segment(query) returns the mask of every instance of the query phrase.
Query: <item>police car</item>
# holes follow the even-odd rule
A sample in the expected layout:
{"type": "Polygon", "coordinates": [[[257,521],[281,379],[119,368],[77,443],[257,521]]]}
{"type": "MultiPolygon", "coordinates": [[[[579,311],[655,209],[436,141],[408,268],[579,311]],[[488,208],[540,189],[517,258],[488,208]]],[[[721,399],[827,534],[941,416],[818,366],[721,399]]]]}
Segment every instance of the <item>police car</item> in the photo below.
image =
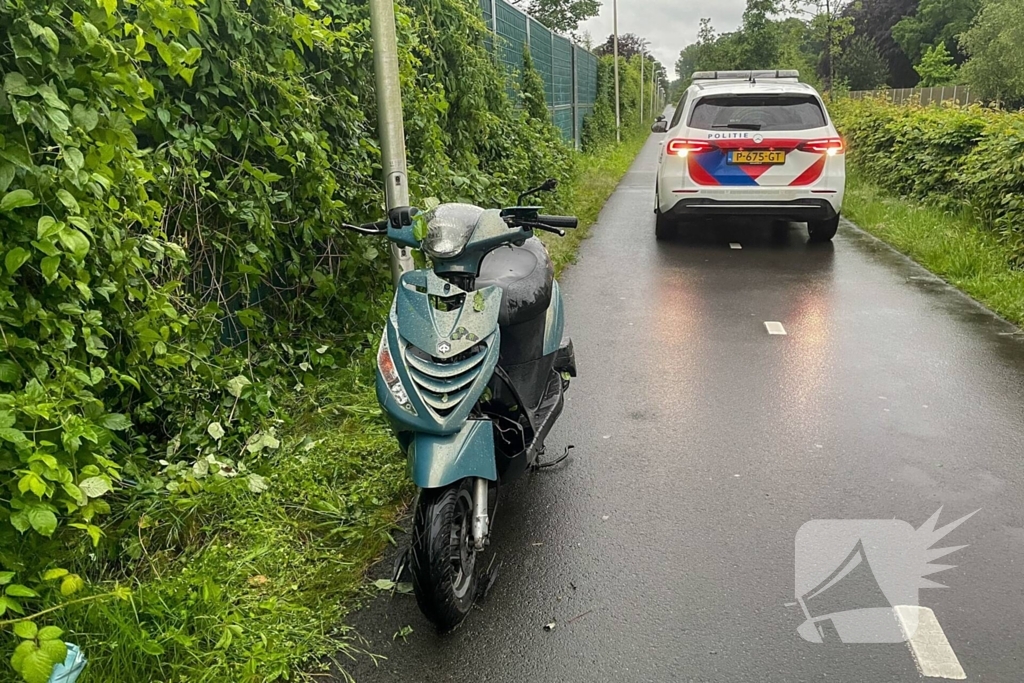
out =
{"type": "Polygon", "coordinates": [[[699,217],[753,216],[807,223],[811,241],[828,241],[836,234],[845,188],[845,147],[825,108],[824,102],[814,88],[799,81],[798,71],[697,71],[669,121],[660,116],[651,131],[667,134],[662,147],[656,183],[656,238],[665,239],[674,226],[687,219],[699,217]]]}

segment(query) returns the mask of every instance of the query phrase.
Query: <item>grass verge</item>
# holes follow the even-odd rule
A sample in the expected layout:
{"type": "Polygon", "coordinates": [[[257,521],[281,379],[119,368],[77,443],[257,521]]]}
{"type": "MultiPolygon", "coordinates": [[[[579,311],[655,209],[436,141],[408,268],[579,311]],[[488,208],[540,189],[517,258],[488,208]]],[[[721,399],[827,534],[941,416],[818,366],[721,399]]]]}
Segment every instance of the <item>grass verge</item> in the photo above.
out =
{"type": "MultiPolygon", "coordinates": [[[[138,536],[128,540],[106,564],[105,575],[87,577],[98,589],[128,578],[133,597],[128,601],[91,602],[62,609],[55,620],[91,660],[79,683],[143,681],[150,683],[262,683],[281,680],[314,680],[338,656],[358,656],[361,648],[343,624],[356,598],[368,591],[364,573],[391,541],[390,534],[413,492],[405,474],[405,464],[380,416],[373,389],[373,349],[351,359],[334,378],[292,396],[280,428],[282,446],[260,465],[269,487],[257,494],[230,481],[208,487],[171,502],[159,496],[142,497],[140,507],[129,512],[138,519],[138,536]]],[[[552,210],[579,216],[580,227],[563,238],[544,235],[558,273],[574,260],[576,250],[646,139],[646,131],[629,131],[623,143],[580,156],[574,181],[562,187],[552,210]]],[[[15,680],[9,669],[0,674],[0,681],[15,680]]]]}
{"type": "Polygon", "coordinates": [[[843,213],[863,229],[885,241],[1016,325],[1024,325],[1024,270],[1014,268],[1011,263],[1012,249],[1001,241],[998,234],[982,226],[968,209],[954,215],[922,202],[892,196],[870,181],[855,173],[849,177],[843,213]]]}
{"type": "Polygon", "coordinates": [[[358,649],[343,626],[350,599],[363,588],[365,569],[382,551],[409,492],[402,461],[380,416],[373,389],[372,352],[354,359],[333,379],[292,397],[285,411],[293,416],[282,429],[282,447],[260,465],[269,486],[260,494],[230,484],[212,485],[172,504],[153,496],[137,511],[139,534],[120,550],[121,565],[112,578],[131,577],[132,600],[91,603],[61,611],[61,624],[91,659],[81,683],[140,681],[151,683],[256,682],[305,679],[337,655],[355,655],[358,649]]]}

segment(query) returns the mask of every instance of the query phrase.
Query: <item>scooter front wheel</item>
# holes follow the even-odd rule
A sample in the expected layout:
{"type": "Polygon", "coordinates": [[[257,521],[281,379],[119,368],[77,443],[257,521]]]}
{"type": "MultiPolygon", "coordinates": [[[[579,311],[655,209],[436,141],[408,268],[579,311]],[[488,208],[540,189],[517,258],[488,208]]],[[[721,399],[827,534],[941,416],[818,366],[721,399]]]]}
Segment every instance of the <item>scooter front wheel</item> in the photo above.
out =
{"type": "Polygon", "coordinates": [[[473,504],[473,485],[471,479],[463,479],[446,487],[421,491],[414,517],[410,567],[415,596],[422,612],[442,633],[456,628],[468,615],[475,601],[477,589],[476,561],[477,557],[472,538],[473,504]]]}

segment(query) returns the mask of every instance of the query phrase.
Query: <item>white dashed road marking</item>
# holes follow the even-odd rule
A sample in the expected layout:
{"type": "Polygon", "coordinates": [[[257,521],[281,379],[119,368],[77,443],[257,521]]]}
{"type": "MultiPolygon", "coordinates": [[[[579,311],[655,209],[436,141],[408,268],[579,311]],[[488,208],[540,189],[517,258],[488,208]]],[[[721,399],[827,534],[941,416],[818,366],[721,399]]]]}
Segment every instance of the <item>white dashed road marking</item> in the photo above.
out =
{"type": "Polygon", "coordinates": [[[742,247],[740,243],[729,243],[730,248],[736,250],[742,249],[742,247]]]}
{"type": "Polygon", "coordinates": [[[907,642],[919,671],[923,676],[961,680],[966,679],[966,675],[932,610],[926,607],[901,605],[894,608],[901,628],[908,637],[907,642]]]}
{"type": "Polygon", "coordinates": [[[787,333],[783,326],[780,322],[772,321],[766,321],[764,324],[767,330],[770,335],[786,335],[787,333]]]}

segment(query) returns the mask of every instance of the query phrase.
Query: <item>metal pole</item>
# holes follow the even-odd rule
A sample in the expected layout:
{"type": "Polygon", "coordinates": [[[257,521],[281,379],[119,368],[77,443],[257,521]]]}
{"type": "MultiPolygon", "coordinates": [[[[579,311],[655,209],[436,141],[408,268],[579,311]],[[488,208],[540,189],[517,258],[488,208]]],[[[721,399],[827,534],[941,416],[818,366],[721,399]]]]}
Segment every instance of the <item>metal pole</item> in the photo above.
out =
{"type": "Polygon", "coordinates": [[[651,89],[651,115],[654,115],[656,112],[655,97],[657,88],[656,87],[656,79],[657,71],[654,67],[654,65],[652,62],[651,75],[652,80],[651,89]]]}
{"type": "Polygon", "coordinates": [[[619,82],[618,57],[618,40],[617,17],[617,0],[613,0],[613,59],[615,110],[616,126],[616,136],[617,142],[621,142],[621,130],[619,82]]]}
{"type": "Polygon", "coordinates": [[[577,71],[579,66],[578,57],[578,46],[574,43],[571,44],[572,86],[572,110],[573,124],[572,126],[575,149],[579,150],[581,145],[581,131],[579,125],[579,111],[578,75],[577,71]]]}
{"type": "MultiPolygon", "coordinates": [[[[370,0],[370,13],[371,29],[374,48],[374,61],[378,118],[378,130],[386,196],[386,203],[389,213],[392,208],[409,206],[409,196],[397,46],[393,0],[370,0]]],[[[416,268],[409,249],[391,243],[390,262],[393,281],[397,287],[401,275],[416,268]]]]}
{"type": "Polygon", "coordinates": [[[645,59],[642,51],[640,57],[641,73],[640,86],[639,109],[640,123],[642,124],[644,120],[643,108],[644,106],[644,63],[645,59]]]}

